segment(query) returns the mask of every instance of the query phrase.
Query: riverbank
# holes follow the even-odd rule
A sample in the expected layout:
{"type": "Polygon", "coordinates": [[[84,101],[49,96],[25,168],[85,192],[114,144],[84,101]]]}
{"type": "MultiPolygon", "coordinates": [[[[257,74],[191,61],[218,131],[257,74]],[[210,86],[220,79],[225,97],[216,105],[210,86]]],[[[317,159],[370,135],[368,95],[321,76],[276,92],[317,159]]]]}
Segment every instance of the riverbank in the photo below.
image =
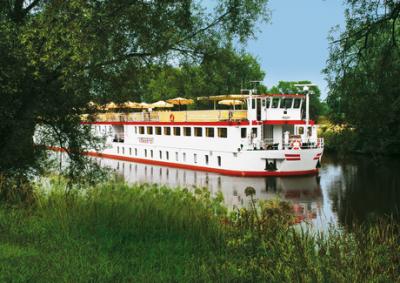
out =
{"type": "MultiPolygon", "coordinates": [[[[78,282],[133,281],[137,282],[242,281],[268,282],[287,281],[333,281],[337,282],[400,281],[398,266],[400,260],[399,235],[398,225],[390,222],[379,221],[367,228],[356,227],[352,233],[345,231],[331,231],[325,235],[312,235],[291,224],[294,220],[289,203],[276,200],[258,204],[256,209],[235,211],[229,214],[221,204],[221,198],[210,199],[208,191],[199,189],[192,193],[185,190],[174,190],[146,185],[129,186],[123,183],[113,182],[88,189],[79,194],[73,192],[66,196],[63,191],[63,185],[56,182],[50,183],[51,191],[39,190],[36,194],[36,204],[29,208],[0,207],[0,281],[27,282],[52,282],[57,281],[78,282]]],[[[252,190],[248,189],[247,194],[250,199],[252,190]]]]}

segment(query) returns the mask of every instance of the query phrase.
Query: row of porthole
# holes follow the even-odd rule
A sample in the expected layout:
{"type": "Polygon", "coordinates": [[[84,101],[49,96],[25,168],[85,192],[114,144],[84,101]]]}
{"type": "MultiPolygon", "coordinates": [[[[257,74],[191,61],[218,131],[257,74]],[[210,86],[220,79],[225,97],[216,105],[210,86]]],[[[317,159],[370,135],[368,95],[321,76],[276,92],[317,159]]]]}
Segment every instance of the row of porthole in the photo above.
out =
{"type": "MultiPolygon", "coordinates": [[[[144,149],[144,157],[146,158],[151,157],[149,158],[154,158],[154,152],[152,149],[148,150],[149,149],[144,149]],[[148,152],[149,154],[151,156],[148,156],[148,152]]],[[[132,151],[132,148],[129,147],[128,152],[129,150],[129,155],[132,156],[133,155],[132,153],[134,152],[134,156],[138,156],[138,149],[134,147],[134,151],[132,151]]],[[[117,146],[117,154],[120,154],[124,155],[125,153],[125,147],[121,147],[121,151],[119,146],[117,146]]],[[[205,165],[209,165],[209,155],[204,155],[204,161],[205,165]]],[[[194,153],[193,156],[193,160],[196,165],[198,162],[198,154],[194,153]]],[[[219,167],[222,165],[222,160],[221,156],[217,156],[217,163],[219,167]]],[[[179,163],[179,153],[175,151],[175,161],[179,163]]],[[[169,151],[165,151],[165,154],[166,160],[170,160],[170,156],[169,151]]],[[[159,159],[162,160],[163,158],[163,151],[159,150],[159,159]]],[[[186,162],[186,154],[185,151],[182,155],[183,162],[186,162]]]]}
{"type": "MultiPolygon", "coordinates": [[[[172,135],[177,136],[192,136],[192,127],[173,127],[171,132],[171,127],[163,126],[164,127],[158,126],[135,126],[135,134],[139,134],[144,135],[144,134],[151,135],[164,135],[168,136],[172,135]]],[[[227,138],[228,132],[227,128],[221,127],[217,127],[217,137],[223,138],[227,138]]],[[[211,127],[205,127],[205,134],[204,136],[209,137],[215,137],[215,128],[211,127]]],[[[203,127],[193,127],[193,136],[198,137],[202,137],[203,135],[203,127]]]]}

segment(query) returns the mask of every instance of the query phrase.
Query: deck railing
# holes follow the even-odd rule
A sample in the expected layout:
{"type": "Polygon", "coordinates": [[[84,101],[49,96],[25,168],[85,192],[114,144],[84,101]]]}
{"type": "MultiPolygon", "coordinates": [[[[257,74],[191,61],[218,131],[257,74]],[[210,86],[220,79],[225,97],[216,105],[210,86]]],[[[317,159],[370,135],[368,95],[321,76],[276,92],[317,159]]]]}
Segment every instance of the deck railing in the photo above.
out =
{"type": "Polygon", "coordinates": [[[285,143],[283,140],[280,142],[276,140],[275,141],[271,138],[267,138],[262,140],[261,145],[262,148],[271,150],[286,149],[295,149],[297,148],[302,149],[306,149],[323,148],[324,146],[324,140],[323,138],[319,138],[318,137],[316,141],[302,141],[301,139],[297,138],[289,138],[289,142],[285,143]],[[282,142],[282,147],[280,146],[281,144],[282,142]]]}
{"type": "Polygon", "coordinates": [[[192,110],[190,111],[161,111],[147,112],[125,113],[100,113],[95,116],[96,121],[125,122],[145,121],[158,122],[184,122],[227,121],[239,121],[247,119],[247,110],[192,110]]]}

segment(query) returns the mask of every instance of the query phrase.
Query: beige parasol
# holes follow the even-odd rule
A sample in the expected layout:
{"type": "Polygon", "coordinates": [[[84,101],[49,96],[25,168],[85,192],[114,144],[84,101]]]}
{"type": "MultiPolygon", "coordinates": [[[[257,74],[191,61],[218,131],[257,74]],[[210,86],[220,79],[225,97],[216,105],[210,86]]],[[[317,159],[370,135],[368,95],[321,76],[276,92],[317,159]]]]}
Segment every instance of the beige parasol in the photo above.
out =
{"type": "Polygon", "coordinates": [[[249,95],[239,94],[227,94],[229,95],[225,95],[207,96],[199,97],[196,99],[200,101],[203,100],[213,101],[214,103],[214,109],[216,109],[216,101],[230,100],[241,101],[242,101],[248,98],[249,95]]]}
{"type": "Polygon", "coordinates": [[[115,104],[117,103],[111,102],[109,103],[107,103],[104,107],[105,110],[107,110],[119,108],[119,105],[115,104]]]}
{"type": "Polygon", "coordinates": [[[122,106],[123,108],[138,109],[142,108],[139,103],[135,102],[128,101],[122,104],[122,106]]]}
{"type": "Polygon", "coordinates": [[[243,105],[244,103],[243,101],[230,99],[225,99],[227,100],[222,100],[218,102],[218,104],[223,105],[233,106],[234,111],[235,110],[235,106],[238,105],[243,105]]]}
{"type": "Polygon", "coordinates": [[[181,105],[189,105],[194,103],[195,102],[191,99],[179,97],[175,98],[167,100],[167,102],[175,105],[179,105],[179,110],[181,107],[181,105]]]}
{"type": "Polygon", "coordinates": [[[161,101],[158,101],[154,103],[150,104],[151,108],[169,108],[173,107],[173,104],[168,103],[164,101],[160,100],[161,101]]]}
{"type": "Polygon", "coordinates": [[[151,108],[151,104],[145,103],[146,102],[143,102],[139,103],[140,108],[143,109],[151,108]]]}

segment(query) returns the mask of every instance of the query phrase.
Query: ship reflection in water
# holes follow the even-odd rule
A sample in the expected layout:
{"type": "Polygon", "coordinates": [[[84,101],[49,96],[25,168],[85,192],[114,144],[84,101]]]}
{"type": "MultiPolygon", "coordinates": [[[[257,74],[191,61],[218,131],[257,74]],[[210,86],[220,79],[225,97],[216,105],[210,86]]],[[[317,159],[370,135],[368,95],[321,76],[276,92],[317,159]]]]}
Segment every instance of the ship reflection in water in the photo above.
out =
{"type": "Polygon", "coordinates": [[[118,174],[122,175],[128,183],[146,183],[164,185],[170,187],[182,187],[191,189],[198,188],[207,188],[213,197],[220,191],[223,195],[225,204],[228,209],[232,209],[250,206],[250,198],[245,196],[245,188],[249,186],[253,187],[256,192],[254,199],[259,200],[265,200],[279,198],[291,202],[298,222],[307,220],[316,226],[326,225],[325,215],[322,209],[323,203],[323,197],[317,176],[287,177],[270,177],[266,178],[254,177],[241,177],[229,176],[199,171],[195,171],[175,168],[106,159],[96,158],[97,162],[102,166],[108,167],[115,170],[118,174]]]}

